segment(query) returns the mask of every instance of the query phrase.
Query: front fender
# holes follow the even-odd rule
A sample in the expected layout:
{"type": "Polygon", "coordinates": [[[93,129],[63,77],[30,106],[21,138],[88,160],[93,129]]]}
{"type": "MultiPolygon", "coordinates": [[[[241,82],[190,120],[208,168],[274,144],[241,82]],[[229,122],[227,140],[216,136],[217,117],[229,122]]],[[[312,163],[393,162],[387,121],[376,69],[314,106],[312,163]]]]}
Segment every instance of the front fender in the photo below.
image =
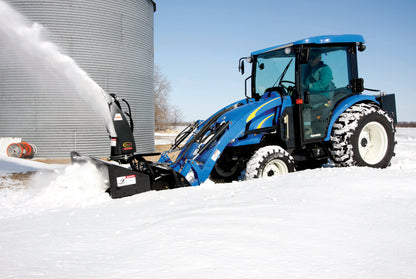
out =
{"type": "Polygon", "coordinates": [[[329,141],[332,131],[333,126],[340,115],[348,109],[348,108],[357,103],[375,103],[379,105],[380,105],[375,96],[367,95],[354,95],[349,97],[344,100],[335,108],[330,121],[326,137],[323,141],[329,141]]]}

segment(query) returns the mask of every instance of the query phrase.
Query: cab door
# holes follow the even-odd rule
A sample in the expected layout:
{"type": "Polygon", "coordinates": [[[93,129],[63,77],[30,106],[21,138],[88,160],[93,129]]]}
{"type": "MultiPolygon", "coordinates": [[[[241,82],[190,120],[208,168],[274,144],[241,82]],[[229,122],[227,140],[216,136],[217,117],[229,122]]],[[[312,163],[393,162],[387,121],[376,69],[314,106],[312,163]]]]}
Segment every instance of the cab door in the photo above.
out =
{"type": "Polygon", "coordinates": [[[322,141],[326,136],[328,127],[334,107],[343,99],[353,94],[351,90],[351,80],[357,76],[356,65],[356,56],[351,56],[355,51],[355,46],[329,46],[324,47],[311,47],[309,50],[309,58],[306,64],[298,64],[298,70],[300,74],[298,79],[301,95],[300,117],[301,137],[303,143],[322,141]]]}

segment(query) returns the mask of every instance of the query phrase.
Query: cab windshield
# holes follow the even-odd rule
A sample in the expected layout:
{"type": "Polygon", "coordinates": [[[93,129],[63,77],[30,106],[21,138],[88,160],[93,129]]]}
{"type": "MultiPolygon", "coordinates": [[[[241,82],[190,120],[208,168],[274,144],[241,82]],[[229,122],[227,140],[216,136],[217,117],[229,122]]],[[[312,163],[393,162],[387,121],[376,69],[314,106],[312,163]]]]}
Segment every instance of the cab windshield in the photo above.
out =
{"type": "Polygon", "coordinates": [[[254,68],[254,91],[258,96],[262,96],[267,90],[278,87],[283,88],[283,92],[287,94],[287,89],[294,86],[295,82],[295,53],[287,50],[291,49],[281,49],[279,50],[265,53],[258,56],[254,68]]]}

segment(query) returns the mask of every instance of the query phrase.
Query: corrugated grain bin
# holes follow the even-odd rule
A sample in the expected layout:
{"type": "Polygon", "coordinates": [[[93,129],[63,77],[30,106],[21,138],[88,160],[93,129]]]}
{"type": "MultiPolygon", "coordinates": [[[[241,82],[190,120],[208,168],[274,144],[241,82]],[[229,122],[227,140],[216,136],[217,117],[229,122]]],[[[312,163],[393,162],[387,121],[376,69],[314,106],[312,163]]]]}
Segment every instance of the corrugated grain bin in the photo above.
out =
{"type": "MultiPolygon", "coordinates": [[[[48,39],[61,47],[63,52],[72,58],[98,84],[106,91],[128,100],[132,108],[135,129],[134,133],[138,152],[152,152],[154,147],[153,63],[153,15],[155,11],[155,2],[148,0],[58,0],[7,0],[8,3],[32,22],[38,22],[47,29],[46,35],[48,39]]],[[[81,153],[97,156],[108,156],[110,151],[110,143],[103,118],[91,108],[94,104],[87,104],[76,92],[76,80],[70,81],[62,79],[59,71],[48,67],[48,61],[39,62],[38,58],[22,54],[23,46],[18,42],[10,41],[7,37],[0,39],[0,137],[18,137],[37,146],[37,158],[69,157],[69,152],[75,150],[81,153]]]]}

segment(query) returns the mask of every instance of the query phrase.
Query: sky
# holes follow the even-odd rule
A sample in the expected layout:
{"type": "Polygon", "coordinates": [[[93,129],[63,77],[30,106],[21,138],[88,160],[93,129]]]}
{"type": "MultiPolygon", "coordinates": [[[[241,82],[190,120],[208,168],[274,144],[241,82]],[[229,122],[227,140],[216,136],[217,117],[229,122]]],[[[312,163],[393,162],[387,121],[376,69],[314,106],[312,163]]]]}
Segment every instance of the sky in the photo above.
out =
{"type": "Polygon", "coordinates": [[[359,53],[359,76],[365,79],[365,88],[379,89],[387,93],[396,93],[396,106],[399,121],[416,121],[416,113],[414,107],[416,102],[416,57],[414,47],[416,43],[415,31],[416,27],[416,0],[382,1],[366,0],[337,1],[319,0],[315,1],[299,0],[284,1],[268,0],[228,0],[193,1],[177,0],[155,0],[157,7],[154,18],[155,63],[171,83],[170,103],[181,110],[186,121],[204,119],[230,103],[244,98],[244,77],[238,71],[238,60],[256,50],[292,42],[304,38],[322,35],[351,34],[360,34],[364,36],[367,48],[365,52],[359,53]]]}

